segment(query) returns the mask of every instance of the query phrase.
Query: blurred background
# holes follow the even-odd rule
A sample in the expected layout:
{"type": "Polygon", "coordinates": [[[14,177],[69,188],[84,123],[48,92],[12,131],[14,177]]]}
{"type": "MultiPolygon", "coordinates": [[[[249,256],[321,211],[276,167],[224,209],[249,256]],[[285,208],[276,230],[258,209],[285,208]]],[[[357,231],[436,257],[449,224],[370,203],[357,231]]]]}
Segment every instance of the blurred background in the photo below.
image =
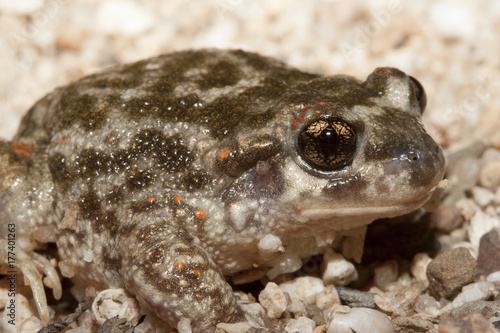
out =
{"type": "Polygon", "coordinates": [[[348,74],[363,79],[379,66],[395,66],[417,78],[424,86],[428,95],[428,107],[424,119],[428,132],[445,148],[455,150],[476,141],[483,141],[500,149],[500,1],[444,0],[439,1],[379,0],[372,1],[324,0],[305,1],[297,0],[250,1],[246,0],[144,0],[0,0],[0,137],[11,139],[22,116],[32,104],[54,88],[111,65],[129,62],[177,50],[202,47],[241,48],[276,57],[300,69],[325,74],[348,74]]]}

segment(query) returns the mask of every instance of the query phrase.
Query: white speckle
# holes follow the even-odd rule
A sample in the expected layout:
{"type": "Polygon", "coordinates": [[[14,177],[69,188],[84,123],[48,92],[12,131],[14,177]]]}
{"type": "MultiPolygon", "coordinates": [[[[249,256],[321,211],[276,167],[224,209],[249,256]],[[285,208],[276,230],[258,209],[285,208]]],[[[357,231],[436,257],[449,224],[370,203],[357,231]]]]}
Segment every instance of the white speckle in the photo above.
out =
{"type": "Polygon", "coordinates": [[[89,262],[89,263],[93,261],[94,258],[93,253],[90,249],[86,251],[84,256],[83,259],[85,262],[89,262]]]}

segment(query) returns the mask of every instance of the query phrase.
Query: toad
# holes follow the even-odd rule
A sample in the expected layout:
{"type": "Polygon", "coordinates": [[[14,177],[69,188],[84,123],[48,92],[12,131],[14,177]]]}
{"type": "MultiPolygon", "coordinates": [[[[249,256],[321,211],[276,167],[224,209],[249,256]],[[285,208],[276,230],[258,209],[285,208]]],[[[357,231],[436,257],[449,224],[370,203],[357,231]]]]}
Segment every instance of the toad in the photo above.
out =
{"type": "Polygon", "coordinates": [[[301,259],[334,248],[349,258],[360,260],[366,225],[378,218],[398,216],[417,209],[430,198],[444,174],[443,151],[424,130],[420,119],[426,105],[426,95],[419,81],[395,68],[378,68],[363,81],[344,75],[326,76],[302,72],[274,59],[239,50],[206,50],[178,52],[108,69],[52,91],[29,110],[12,142],[0,141],[0,230],[3,259],[13,232],[17,241],[17,263],[32,287],[41,319],[49,320],[40,272],[46,275],[57,298],[62,293],[57,271],[37,250],[50,241],[57,243],[59,271],[83,290],[89,285],[97,289],[126,288],[142,306],[175,328],[181,318],[189,319],[195,332],[213,332],[218,322],[238,322],[244,318],[226,278],[235,275],[244,281],[294,271],[301,267],[301,259]]]}

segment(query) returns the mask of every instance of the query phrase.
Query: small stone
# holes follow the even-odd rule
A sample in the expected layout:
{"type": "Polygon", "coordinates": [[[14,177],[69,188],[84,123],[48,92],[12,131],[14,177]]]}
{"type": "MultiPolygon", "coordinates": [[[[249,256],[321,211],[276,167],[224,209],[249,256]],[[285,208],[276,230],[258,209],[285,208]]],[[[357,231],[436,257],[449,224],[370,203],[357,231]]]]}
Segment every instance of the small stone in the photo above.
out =
{"type": "MultiPolygon", "coordinates": [[[[33,316],[26,319],[20,326],[17,331],[17,333],[28,333],[37,332],[42,329],[45,325],[41,320],[36,317],[33,316]]],[[[8,330],[4,330],[6,331],[1,331],[7,333],[8,333],[8,330]]],[[[11,328],[15,329],[15,326],[11,328]]]]}
{"type": "Polygon", "coordinates": [[[428,331],[434,328],[434,325],[430,322],[420,317],[416,316],[401,316],[391,320],[394,326],[397,333],[423,333],[428,331]]]}
{"type": "Polygon", "coordinates": [[[469,220],[476,212],[480,210],[480,208],[478,204],[473,200],[469,198],[462,198],[457,201],[456,206],[458,210],[462,216],[465,220],[469,220]]]}
{"type": "Polygon", "coordinates": [[[269,260],[275,257],[279,253],[283,253],[284,249],[280,238],[274,235],[270,234],[266,234],[263,238],[262,237],[257,245],[258,252],[264,260],[269,260]]]}
{"type": "Polygon", "coordinates": [[[292,300],[297,297],[304,301],[306,305],[311,305],[315,304],[315,301],[318,294],[324,291],[325,287],[323,282],[320,278],[305,276],[303,277],[299,277],[291,281],[288,281],[280,284],[280,288],[285,292],[288,292],[292,300]]]}
{"type": "Polygon", "coordinates": [[[420,290],[417,288],[409,286],[409,287],[402,288],[397,290],[386,292],[381,295],[375,295],[374,300],[376,304],[380,309],[398,316],[407,316],[413,314],[414,305],[418,298],[420,294],[420,290]]]}
{"type": "Polygon", "coordinates": [[[290,320],[290,322],[286,325],[285,326],[285,331],[288,333],[313,333],[313,331],[316,326],[315,322],[312,320],[306,317],[298,317],[300,318],[290,320]]]}
{"type": "Polygon", "coordinates": [[[458,333],[456,332],[465,333],[495,333],[496,330],[490,322],[478,313],[474,313],[465,319],[453,318],[445,318],[440,321],[439,328],[439,333],[458,333]]]}
{"type": "Polygon", "coordinates": [[[419,296],[415,304],[415,312],[420,313],[424,313],[434,317],[439,315],[441,306],[440,304],[436,299],[429,295],[429,294],[426,293],[419,296]]]}
{"type": "Polygon", "coordinates": [[[490,163],[489,163],[482,168],[479,173],[479,183],[483,186],[487,188],[493,189],[500,185],[500,172],[497,170],[500,170],[500,161],[495,161],[490,163]]]}
{"type": "Polygon", "coordinates": [[[281,288],[277,284],[273,282],[269,282],[266,286],[264,290],[261,291],[258,298],[260,303],[267,311],[267,315],[271,318],[278,318],[282,315],[286,308],[286,299],[284,294],[281,288]]]}
{"type": "Polygon", "coordinates": [[[478,265],[478,270],[479,274],[484,275],[488,275],[492,273],[500,270],[500,261],[498,258],[500,258],[500,232],[494,229],[490,231],[481,237],[479,247],[479,252],[477,261],[478,265]],[[493,260],[493,258],[497,258],[498,259],[497,260],[493,260]]]}
{"type": "Polygon", "coordinates": [[[389,317],[385,314],[377,310],[366,308],[350,308],[346,306],[337,306],[332,312],[329,317],[328,332],[326,333],[364,332],[377,333],[393,333],[394,329],[389,317]]]}
{"type": "Polygon", "coordinates": [[[324,260],[321,266],[322,270],[322,278],[325,285],[332,284],[336,286],[344,286],[357,279],[358,275],[355,266],[341,255],[330,250],[326,252],[324,256],[324,260]]]}
{"type": "MultiPolygon", "coordinates": [[[[35,310],[30,306],[29,301],[24,295],[20,294],[16,294],[15,313],[15,324],[22,323],[29,318],[36,317],[37,314],[35,310]]],[[[7,333],[14,333],[19,331],[17,325],[12,325],[9,321],[13,319],[8,316],[4,312],[0,318],[0,331],[7,333]]],[[[32,327],[36,326],[36,320],[28,322],[25,327],[32,327]]],[[[29,332],[26,329],[25,332],[29,332]]]]}
{"type": "Polygon", "coordinates": [[[454,300],[442,309],[442,313],[450,310],[449,309],[457,308],[465,304],[476,301],[481,300],[485,300],[491,297],[495,288],[494,283],[485,281],[483,282],[473,283],[463,287],[462,292],[456,296],[454,300]]]}
{"type": "Polygon", "coordinates": [[[498,313],[500,313],[500,300],[492,301],[488,301],[480,300],[466,303],[459,307],[449,312],[448,315],[453,317],[460,318],[464,318],[473,313],[481,313],[484,317],[488,319],[498,316],[498,313]]]}
{"type": "Polygon", "coordinates": [[[343,287],[341,288],[337,288],[337,290],[339,297],[342,302],[350,307],[359,307],[374,308],[376,307],[374,299],[375,293],[371,293],[343,287]]]}
{"type": "Polygon", "coordinates": [[[327,323],[326,322],[325,316],[323,312],[318,306],[314,305],[310,305],[306,307],[307,317],[313,320],[317,326],[323,325],[327,323]]]}
{"type": "Polygon", "coordinates": [[[391,260],[385,262],[374,270],[374,282],[377,287],[385,291],[388,284],[396,281],[398,276],[398,264],[396,260],[391,260]]]}
{"type": "Polygon", "coordinates": [[[183,317],[179,320],[179,321],[177,325],[177,329],[179,332],[180,333],[192,333],[191,324],[191,320],[187,318],[183,317]]]}
{"type": "Polygon", "coordinates": [[[92,304],[92,312],[98,324],[103,325],[106,320],[116,317],[121,318],[125,318],[129,324],[136,325],[142,316],[139,305],[136,298],[131,296],[124,288],[117,288],[115,289],[107,289],[98,293],[92,304]]]}
{"type": "Polygon", "coordinates": [[[500,150],[493,148],[488,148],[483,154],[480,160],[480,164],[479,177],[478,179],[480,184],[485,187],[492,189],[500,185],[500,173],[497,171],[500,170],[500,150]]]}
{"type": "Polygon", "coordinates": [[[326,333],[327,331],[326,325],[320,325],[322,326],[318,326],[314,329],[313,333],[326,333]]]}
{"type": "Polygon", "coordinates": [[[500,205],[500,186],[499,186],[496,191],[495,195],[495,199],[494,202],[496,205],[500,205]]]}
{"type": "Polygon", "coordinates": [[[332,310],[334,306],[339,305],[340,305],[340,300],[339,295],[336,288],[332,285],[327,285],[329,286],[326,286],[323,292],[319,294],[316,298],[316,304],[320,309],[324,311],[328,310],[332,310]]]}
{"type": "Polygon", "coordinates": [[[287,306],[287,310],[291,312],[293,314],[294,318],[296,318],[307,315],[305,303],[300,299],[296,298],[296,299],[291,300],[287,306]]]}
{"type": "Polygon", "coordinates": [[[267,316],[266,311],[261,304],[257,303],[249,303],[245,301],[239,301],[238,304],[241,309],[245,315],[246,320],[248,324],[249,324],[253,327],[271,327],[278,323],[278,320],[271,318],[267,316]]]}
{"type": "Polygon", "coordinates": [[[427,275],[430,284],[429,291],[432,296],[441,298],[442,297],[451,299],[459,293],[462,287],[474,281],[474,279],[477,273],[477,263],[467,249],[461,247],[441,253],[433,260],[429,264],[427,268],[427,275]]]}
{"type": "Polygon", "coordinates": [[[415,255],[411,265],[411,272],[412,274],[418,282],[422,282],[426,285],[428,285],[428,280],[426,272],[427,272],[427,267],[428,265],[432,260],[428,255],[427,253],[419,253],[415,255]]]}
{"type": "Polygon", "coordinates": [[[500,282],[500,270],[492,273],[487,276],[486,280],[490,282],[500,282]]]}
{"type": "Polygon", "coordinates": [[[441,204],[436,211],[430,214],[431,228],[439,230],[448,233],[457,228],[461,226],[464,220],[458,209],[454,206],[450,206],[445,204],[441,204]]]}
{"type": "Polygon", "coordinates": [[[474,200],[477,203],[482,207],[484,207],[493,202],[495,198],[495,194],[489,190],[478,186],[476,186],[471,189],[471,193],[474,200]]]}
{"type": "Polygon", "coordinates": [[[479,248],[479,243],[482,236],[490,231],[495,228],[500,228],[500,217],[487,214],[481,211],[477,211],[471,218],[469,228],[467,229],[470,242],[472,243],[475,248],[479,248]]]}

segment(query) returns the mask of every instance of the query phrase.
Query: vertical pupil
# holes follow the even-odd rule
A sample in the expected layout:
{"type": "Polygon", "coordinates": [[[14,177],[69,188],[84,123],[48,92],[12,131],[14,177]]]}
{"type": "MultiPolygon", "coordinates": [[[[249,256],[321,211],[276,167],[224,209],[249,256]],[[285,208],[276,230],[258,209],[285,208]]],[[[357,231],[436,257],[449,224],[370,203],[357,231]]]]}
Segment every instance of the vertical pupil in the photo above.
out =
{"type": "Polygon", "coordinates": [[[324,129],[321,133],[318,138],[321,152],[323,156],[328,157],[334,155],[338,150],[340,142],[340,138],[334,128],[330,125],[324,129]]]}

